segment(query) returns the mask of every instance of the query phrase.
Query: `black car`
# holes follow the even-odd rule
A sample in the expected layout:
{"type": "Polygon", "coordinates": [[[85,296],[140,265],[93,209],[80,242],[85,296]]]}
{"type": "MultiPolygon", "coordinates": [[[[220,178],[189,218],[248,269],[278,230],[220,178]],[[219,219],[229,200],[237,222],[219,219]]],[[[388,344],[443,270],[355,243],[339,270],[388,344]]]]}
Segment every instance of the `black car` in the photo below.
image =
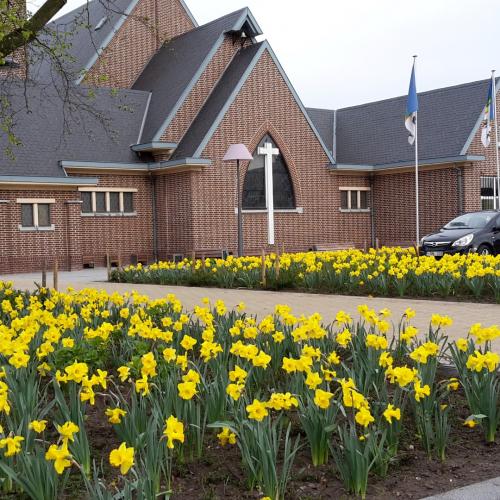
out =
{"type": "Polygon", "coordinates": [[[500,211],[487,210],[487,211],[476,212],[464,214],[454,219],[441,228],[438,232],[424,236],[421,240],[420,245],[420,251],[421,255],[428,255],[438,257],[448,254],[476,252],[483,255],[494,254],[500,254],[500,211]]]}

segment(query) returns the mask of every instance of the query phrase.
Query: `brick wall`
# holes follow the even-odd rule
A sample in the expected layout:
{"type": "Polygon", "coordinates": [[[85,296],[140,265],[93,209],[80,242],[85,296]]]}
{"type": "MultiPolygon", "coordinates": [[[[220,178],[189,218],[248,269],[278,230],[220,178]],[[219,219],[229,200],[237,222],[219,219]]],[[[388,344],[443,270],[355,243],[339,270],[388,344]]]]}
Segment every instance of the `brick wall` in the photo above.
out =
{"type": "Polygon", "coordinates": [[[152,260],[153,250],[152,212],[149,177],[136,175],[99,175],[99,187],[118,187],[139,189],[134,195],[134,205],[137,215],[125,216],[81,216],[81,194],[74,188],[70,190],[29,190],[25,189],[13,190],[0,190],[0,200],[9,202],[0,204],[0,227],[2,235],[0,242],[0,273],[40,271],[45,260],[49,268],[57,257],[60,269],[81,269],[83,256],[88,257],[101,267],[106,263],[106,253],[120,257],[123,264],[130,264],[132,254],[145,255],[152,260]],[[19,198],[54,198],[56,203],[51,204],[51,221],[55,226],[54,231],[22,231],[18,228],[21,223],[21,207],[15,200],[19,198]]]}
{"type": "Polygon", "coordinates": [[[193,239],[193,200],[201,194],[193,191],[194,179],[200,174],[196,172],[180,172],[172,174],[158,176],[155,180],[156,184],[157,223],[158,233],[158,253],[160,259],[171,258],[172,254],[177,253],[185,254],[195,249],[195,243],[193,239]]]}
{"type": "Polygon", "coordinates": [[[150,181],[149,176],[133,175],[99,175],[99,187],[130,188],[137,188],[138,190],[134,195],[134,208],[137,215],[123,216],[111,216],[101,215],[80,217],[80,231],[83,236],[80,247],[82,256],[90,256],[94,258],[97,265],[105,265],[106,252],[120,258],[122,264],[130,264],[132,254],[146,254],[150,260],[153,255],[152,209],[150,181]]]}
{"type": "MultiPolygon", "coordinates": [[[[374,191],[376,235],[381,244],[388,244],[414,242],[416,235],[415,204],[415,174],[413,170],[405,172],[380,174],[374,177],[374,191]]],[[[438,168],[421,167],[419,174],[420,237],[438,229],[459,213],[458,186],[457,182],[458,176],[457,170],[451,165],[438,168]]]]}
{"type": "Polygon", "coordinates": [[[150,59],[156,52],[163,42],[192,29],[194,25],[179,1],[175,0],[140,0],[137,5],[95,63],[85,78],[85,84],[108,87],[130,88],[150,59]]]}
{"type": "MultiPolygon", "coordinates": [[[[0,225],[2,237],[0,241],[0,273],[21,272],[41,270],[44,260],[51,268],[56,257],[61,269],[67,269],[72,258],[68,252],[68,240],[69,234],[67,228],[68,211],[71,206],[68,202],[79,199],[79,193],[75,191],[61,191],[48,189],[30,190],[0,190],[0,199],[9,203],[0,203],[0,225]],[[21,205],[15,202],[19,198],[48,198],[55,199],[55,203],[51,205],[51,223],[55,225],[55,230],[43,231],[22,231],[18,228],[21,223],[21,205]]],[[[78,238],[73,244],[78,248],[78,238]]]]}

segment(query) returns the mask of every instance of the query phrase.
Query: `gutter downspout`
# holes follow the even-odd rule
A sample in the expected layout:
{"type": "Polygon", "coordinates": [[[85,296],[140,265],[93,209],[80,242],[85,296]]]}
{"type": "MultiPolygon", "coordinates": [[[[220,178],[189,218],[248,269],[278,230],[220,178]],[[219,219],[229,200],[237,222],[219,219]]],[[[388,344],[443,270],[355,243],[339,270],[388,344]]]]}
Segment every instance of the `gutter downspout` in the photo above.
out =
{"type": "Polygon", "coordinates": [[[463,173],[462,168],[455,166],[453,167],[457,174],[457,192],[458,204],[457,206],[458,210],[458,214],[460,215],[464,213],[464,198],[463,173]]]}
{"type": "Polygon", "coordinates": [[[155,262],[158,262],[158,248],[157,227],[157,223],[156,200],[156,184],[155,179],[151,172],[149,172],[150,181],[151,185],[151,193],[152,215],[152,222],[153,244],[153,257],[155,262]]]}
{"type": "Polygon", "coordinates": [[[372,248],[376,248],[376,239],[375,218],[375,214],[374,191],[374,173],[370,173],[369,177],[370,193],[370,202],[371,208],[370,212],[371,232],[371,244],[372,248]]]}

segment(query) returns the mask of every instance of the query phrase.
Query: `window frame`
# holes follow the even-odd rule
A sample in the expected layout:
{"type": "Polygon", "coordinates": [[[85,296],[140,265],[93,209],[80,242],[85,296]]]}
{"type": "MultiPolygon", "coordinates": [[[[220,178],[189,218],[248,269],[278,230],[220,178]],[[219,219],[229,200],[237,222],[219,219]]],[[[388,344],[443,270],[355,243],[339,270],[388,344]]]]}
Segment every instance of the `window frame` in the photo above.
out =
{"type": "Polygon", "coordinates": [[[55,226],[52,222],[51,205],[56,203],[55,199],[35,198],[17,198],[16,203],[21,207],[20,222],[18,226],[19,230],[24,232],[41,231],[51,231],[55,230],[55,226]],[[22,214],[22,206],[25,205],[31,206],[33,226],[27,226],[23,225],[22,214]],[[48,205],[48,211],[49,225],[45,226],[39,226],[39,205],[48,205]]]}
{"type": "Polygon", "coordinates": [[[138,192],[138,189],[134,188],[106,188],[108,187],[98,188],[79,188],[80,193],[90,193],[91,197],[90,203],[91,211],[87,212],[81,211],[81,216],[86,217],[98,217],[103,216],[107,217],[120,216],[136,216],[137,214],[135,207],[135,202],[133,194],[138,192]],[[119,199],[119,211],[111,211],[111,193],[118,193],[119,199]],[[132,196],[132,211],[125,211],[124,194],[129,192],[132,196]],[[104,193],[104,203],[105,211],[97,211],[97,193],[104,193]]]}
{"type": "Polygon", "coordinates": [[[339,193],[347,192],[347,207],[342,207],[342,197],[340,193],[340,196],[339,211],[343,213],[370,213],[372,206],[371,187],[345,186],[339,187],[339,193]],[[361,192],[365,192],[369,193],[367,196],[367,208],[361,208],[361,192]],[[352,206],[352,193],[356,193],[355,197],[356,199],[356,206],[354,209],[352,206]]]}

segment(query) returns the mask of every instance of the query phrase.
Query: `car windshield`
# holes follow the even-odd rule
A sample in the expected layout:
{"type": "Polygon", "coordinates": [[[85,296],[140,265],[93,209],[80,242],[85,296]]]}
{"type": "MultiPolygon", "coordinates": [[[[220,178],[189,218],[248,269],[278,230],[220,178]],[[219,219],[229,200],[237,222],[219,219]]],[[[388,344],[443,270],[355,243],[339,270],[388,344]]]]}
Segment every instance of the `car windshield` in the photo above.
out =
{"type": "Polygon", "coordinates": [[[454,219],[444,226],[444,229],[473,229],[484,228],[493,218],[494,214],[486,213],[471,213],[462,215],[454,219]]]}

